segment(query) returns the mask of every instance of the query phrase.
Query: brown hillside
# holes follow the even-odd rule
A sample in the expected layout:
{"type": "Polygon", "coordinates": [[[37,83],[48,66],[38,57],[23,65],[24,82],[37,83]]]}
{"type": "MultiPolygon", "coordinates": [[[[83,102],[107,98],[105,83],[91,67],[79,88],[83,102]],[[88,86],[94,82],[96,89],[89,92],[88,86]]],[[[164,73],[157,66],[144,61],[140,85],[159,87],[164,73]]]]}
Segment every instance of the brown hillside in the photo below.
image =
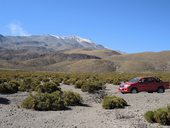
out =
{"type": "Polygon", "coordinates": [[[91,55],[96,56],[103,58],[105,58],[116,55],[121,55],[119,52],[111,50],[105,49],[100,50],[98,49],[99,50],[95,49],[97,50],[87,49],[72,49],[74,50],[70,50],[64,51],[64,53],[71,54],[75,53],[91,55]]]}
{"type": "Polygon", "coordinates": [[[133,54],[129,54],[118,56],[113,56],[108,58],[108,60],[115,62],[119,65],[119,68],[116,70],[123,71],[170,71],[170,51],[165,51],[163,52],[149,52],[133,54]]]}

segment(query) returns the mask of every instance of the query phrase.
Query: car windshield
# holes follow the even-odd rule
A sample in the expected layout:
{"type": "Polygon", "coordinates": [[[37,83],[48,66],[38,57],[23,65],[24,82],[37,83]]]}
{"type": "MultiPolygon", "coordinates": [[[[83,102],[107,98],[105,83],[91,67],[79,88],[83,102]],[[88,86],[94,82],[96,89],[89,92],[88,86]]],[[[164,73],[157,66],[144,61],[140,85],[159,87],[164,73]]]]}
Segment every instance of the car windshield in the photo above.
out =
{"type": "Polygon", "coordinates": [[[138,82],[140,80],[137,76],[136,78],[131,79],[129,82],[138,82]]]}

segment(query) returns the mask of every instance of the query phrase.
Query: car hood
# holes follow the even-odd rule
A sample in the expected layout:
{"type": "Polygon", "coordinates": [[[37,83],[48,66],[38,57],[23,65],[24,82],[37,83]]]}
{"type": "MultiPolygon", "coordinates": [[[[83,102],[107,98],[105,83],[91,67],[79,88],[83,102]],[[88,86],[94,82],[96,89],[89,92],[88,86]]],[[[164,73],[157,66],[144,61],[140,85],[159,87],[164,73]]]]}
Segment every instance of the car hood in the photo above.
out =
{"type": "Polygon", "coordinates": [[[138,82],[125,82],[124,84],[133,85],[131,84],[136,84],[138,82]]]}

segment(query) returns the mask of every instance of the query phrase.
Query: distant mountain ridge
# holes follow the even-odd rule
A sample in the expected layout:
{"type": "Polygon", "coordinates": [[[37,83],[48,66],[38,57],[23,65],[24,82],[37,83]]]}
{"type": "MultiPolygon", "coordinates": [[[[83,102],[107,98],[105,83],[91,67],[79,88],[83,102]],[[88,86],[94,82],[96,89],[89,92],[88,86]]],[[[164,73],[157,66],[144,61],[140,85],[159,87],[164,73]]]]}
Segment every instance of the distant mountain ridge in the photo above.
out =
{"type": "Polygon", "coordinates": [[[103,58],[114,55],[120,55],[120,53],[116,51],[106,49],[105,47],[94,42],[88,39],[83,38],[76,36],[65,36],[67,37],[52,35],[44,35],[22,36],[6,36],[0,35],[0,69],[17,69],[47,71],[56,71],[69,72],[73,71],[80,72],[104,72],[115,71],[115,64],[112,62],[103,60],[103,58]]]}
{"type": "Polygon", "coordinates": [[[52,35],[44,35],[22,36],[6,36],[0,35],[0,69],[18,69],[44,71],[74,72],[113,72],[117,71],[120,72],[141,72],[164,71],[170,71],[170,51],[154,52],[149,52],[130,54],[126,54],[119,51],[112,50],[108,49],[103,46],[93,42],[93,41],[76,36],[67,36],[67,37],[52,35]]]}
{"type": "Polygon", "coordinates": [[[42,35],[24,36],[6,36],[0,35],[0,47],[2,47],[10,49],[21,49],[28,46],[39,47],[47,48],[52,49],[56,51],[71,49],[83,48],[94,49],[105,49],[104,46],[100,45],[97,44],[87,39],[82,38],[77,36],[68,36],[64,37],[60,36],[51,35],[47,34],[49,35],[42,35]]]}

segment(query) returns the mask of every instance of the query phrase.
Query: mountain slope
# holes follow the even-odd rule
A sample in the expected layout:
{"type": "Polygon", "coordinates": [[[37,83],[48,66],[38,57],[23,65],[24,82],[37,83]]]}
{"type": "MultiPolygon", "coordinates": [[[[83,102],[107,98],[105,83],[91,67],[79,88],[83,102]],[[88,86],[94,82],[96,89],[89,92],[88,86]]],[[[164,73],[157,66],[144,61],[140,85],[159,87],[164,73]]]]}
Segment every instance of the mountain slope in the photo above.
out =
{"type": "Polygon", "coordinates": [[[114,62],[106,61],[101,58],[106,58],[113,55],[121,55],[118,52],[106,49],[101,45],[99,45],[87,39],[75,36],[64,37],[52,35],[22,36],[6,36],[0,35],[0,68],[18,69],[33,70],[41,70],[60,71],[69,72],[74,71],[79,72],[104,72],[115,71],[115,66],[114,62]]]}
{"type": "Polygon", "coordinates": [[[115,70],[115,64],[112,62],[108,61],[104,61],[101,59],[86,59],[82,60],[75,60],[73,61],[69,60],[63,61],[49,65],[35,68],[35,67],[29,69],[35,70],[33,69],[40,70],[51,71],[68,72],[101,72],[99,73],[106,72],[114,72],[115,70]]]}
{"type": "Polygon", "coordinates": [[[128,54],[119,56],[114,56],[107,58],[107,59],[111,61],[116,62],[119,68],[116,70],[122,71],[126,71],[130,72],[137,71],[170,71],[170,51],[165,51],[161,52],[148,52],[132,54],[128,54]]]}
{"type": "Polygon", "coordinates": [[[71,36],[65,37],[50,35],[45,35],[27,36],[6,36],[0,35],[0,47],[2,47],[10,49],[21,49],[24,47],[32,46],[33,47],[41,47],[49,49],[52,49],[56,51],[62,50],[73,49],[80,48],[97,49],[106,49],[101,45],[99,45],[87,39],[84,39],[80,37],[76,36],[71,36]]]}
{"type": "Polygon", "coordinates": [[[93,49],[95,50],[89,49],[75,49],[71,50],[67,50],[63,52],[68,54],[77,53],[78,53],[90,55],[97,56],[102,58],[106,58],[111,56],[120,55],[121,55],[119,52],[111,50],[105,49],[93,49]]]}

